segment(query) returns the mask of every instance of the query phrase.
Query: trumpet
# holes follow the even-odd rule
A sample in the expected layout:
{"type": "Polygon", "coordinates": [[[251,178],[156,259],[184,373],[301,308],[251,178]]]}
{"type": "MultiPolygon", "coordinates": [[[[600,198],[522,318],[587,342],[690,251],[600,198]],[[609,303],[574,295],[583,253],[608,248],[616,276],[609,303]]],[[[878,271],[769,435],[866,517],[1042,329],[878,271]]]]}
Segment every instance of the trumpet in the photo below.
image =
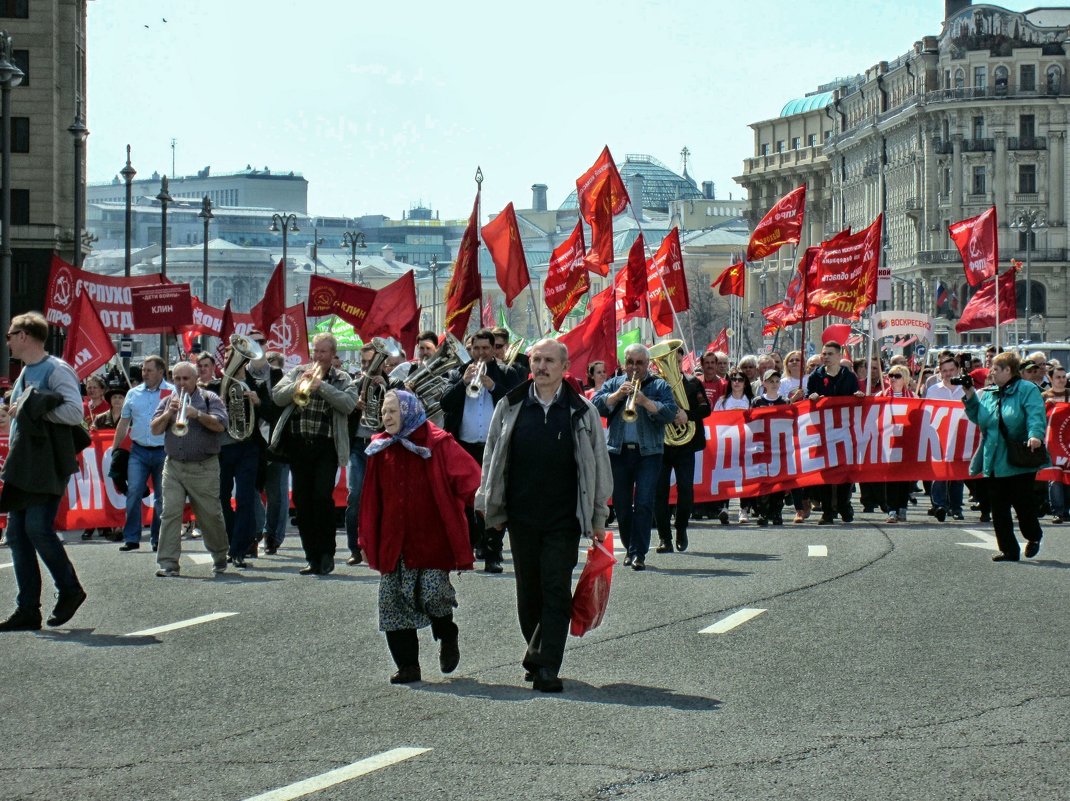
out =
{"type": "Polygon", "coordinates": [[[180,394],[179,409],[176,418],[171,427],[171,433],[177,437],[183,437],[187,435],[189,430],[189,426],[187,418],[187,411],[190,401],[190,395],[184,391],[180,394]]]}
{"type": "Polygon", "coordinates": [[[316,363],[311,373],[306,373],[297,383],[294,390],[292,400],[294,405],[300,408],[307,406],[311,398],[311,385],[317,379],[323,379],[324,372],[321,365],[316,363]]]}
{"type": "Polygon", "coordinates": [[[476,374],[466,387],[466,393],[469,398],[478,398],[483,389],[482,378],[486,375],[487,365],[486,361],[481,361],[477,363],[476,374]]]}
{"type": "Polygon", "coordinates": [[[638,413],[636,409],[636,403],[637,397],[640,387],[640,383],[637,379],[633,378],[632,390],[629,394],[622,412],[622,419],[626,422],[635,422],[638,417],[638,413]]]}

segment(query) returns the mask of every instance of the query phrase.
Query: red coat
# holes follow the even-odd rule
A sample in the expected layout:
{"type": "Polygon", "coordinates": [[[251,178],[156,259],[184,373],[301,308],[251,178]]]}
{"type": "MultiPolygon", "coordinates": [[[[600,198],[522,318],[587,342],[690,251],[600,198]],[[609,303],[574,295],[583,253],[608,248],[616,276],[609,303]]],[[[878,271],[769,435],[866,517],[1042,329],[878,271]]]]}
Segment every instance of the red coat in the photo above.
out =
{"type": "MultiPolygon", "coordinates": [[[[368,458],[360,505],[359,544],[366,554],[370,566],[382,574],[395,571],[402,554],[407,569],[471,570],[474,562],[464,506],[471,506],[481,478],[481,466],[446,432],[428,421],[409,436],[412,443],[431,448],[431,457],[425,460],[397,443],[368,458]]],[[[375,440],[388,436],[380,433],[375,440]]]]}

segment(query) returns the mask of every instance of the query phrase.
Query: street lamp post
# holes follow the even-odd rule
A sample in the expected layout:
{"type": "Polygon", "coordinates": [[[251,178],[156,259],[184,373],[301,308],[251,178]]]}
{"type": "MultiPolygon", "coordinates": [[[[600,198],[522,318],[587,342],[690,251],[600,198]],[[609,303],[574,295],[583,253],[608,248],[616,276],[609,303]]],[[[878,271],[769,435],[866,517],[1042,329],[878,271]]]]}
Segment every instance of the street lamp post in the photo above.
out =
{"type": "MultiPolygon", "coordinates": [[[[209,196],[205,195],[202,201],[202,208],[198,215],[203,221],[203,253],[202,276],[202,298],[204,302],[208,303],[209,272],[208,268],[209,256],[209,242],[208,238],[210,221],[213,219],[212,204],[209,196]]],[[[201,339],[202,350],[208,350],[208,338],[207,334],[202,334],[201,339]]]]}
{"type": "MultiPolygon", "coordinates": [[[[12,43],[10,35],[4,30],[0,35],[0,115],[2,119],[0,131],[0,204],[3,208],[0,212],[0,279],[0,325],[5,335],[10,324],[11,314],[11,286],[12,256],[10,235],[11,219],[11,103],[10,94],[11,88],[20,84],[24,74],[13,62],[12,43]]],[[[0,340],[0,375],[7,377],[10,373],[10,357],[6,339],[0,340]]]]}
{"type": "Polygon", "coordinates": [[[74,122],[68,128],[68,132],[72,135],[74,142],[74,185],[73,189],[74,207],[74,266],[81,269],[83,244],[82,237],[82,231],[84,227],[84,205],[82,201],[82,191],[81,176],[85,142],[89,132],[82,119],[80,103],[76,111],[74,122]]]}
{"type": "MultiPolygon", "coordinates": [[[[161,209],[161,276],[166,279],[167,249],[167,207],[173,200],[169,193],[168,179],[166,175],[161,178],[161,189],[156,198],[160,203],[161,209]]],[[[168,357],[167,334],[163,332],[160,336],[160,355],[167,363],[168,357]]]]}
{"type": "Polygon", "coordinates": [[[439,332],[438,317],[438,292],[437,279],[439,271],[445,265],[440,265],[437,261],[437,256],[433,255],[428,267],[432,277],[432,287],[433,291],[432,304],[432,327],[434,331],[439,332]]]}
{"type": "Polygon", "coordinates": [[[318,246],[324,243],[325,239],[318,237],[318,227],[314,227],[314,231],[312,241],[312,251],[313,271],[314,275],[318,275],[318,246]]]}
{"type": "Polygon", "coordinates": [[[131,148],[129,143],[126,148],[127,154],[126,164],[120,173],[125,181],[125,237],[124,260],[124,276],[129,278],[131,274],[132,248],[132,182],[136,172],[131,163],[131,148]]]}
{"type": "Polygon", "coordinates": [[[279,233],[281,228],[283,249],[282,258],[283,267],[282,280],[282,292],[284,298],[286,290],[287,250],[287,238],[289,232],[299,233],[296,215],[292,213],[288,214],[273,213],[271,219],[271,224],[269,231],[275,233],[279,233]]]}
{"type": "Polygon", "coordinates": [[[1027,342],[1031,340],[1031,302],[1032,298],[1031,285],[1031,256],[1033,240],[1036,231],[1047,227],[1046,220],[1042,211],[1038,209],[1022,209],[1015,214],[1009,226],[1015,230],[1025,234],[1026,254],[1025,279],[1026,286],[1025,313],[1025,338],[1027,342]]]}
{"type": "Polygon", "coordinates": [[[363,232],[346,230],[343,234],[341,246],[343,249],[347,247],[350,248],[351,254],[349,261],[351,268],[351,283],[356,283],[356,267],[361,263],[355,254],[358,247],[362,249],[366,248],[365,236],[363,232]]]}

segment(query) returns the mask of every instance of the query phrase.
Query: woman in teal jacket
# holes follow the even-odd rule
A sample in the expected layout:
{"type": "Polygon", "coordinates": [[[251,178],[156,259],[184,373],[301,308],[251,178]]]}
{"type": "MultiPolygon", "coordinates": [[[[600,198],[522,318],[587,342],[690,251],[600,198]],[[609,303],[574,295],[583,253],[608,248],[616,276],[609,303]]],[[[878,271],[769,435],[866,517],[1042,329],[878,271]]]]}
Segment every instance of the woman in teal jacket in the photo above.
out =
{"type": "Polygon", "coordinates": [[[1033,488],[1037,469],[1012,465],[1008,460],[1006,442],[999,425],[1000,412],[1009,437],[1016,441],[1025,443],[1034,450],[1040,447],[1044,439],[1047,422],[1044,403],[1039,389],[1033,382],[1020,380],[1018,354],[1007,352],[999,354],[992,362],[992,385],[978,394],[972,386],[966,389],[964,403],[968,418],[980,427],[983,435],[982,450],[982,470],[991,507],[992,522],[1000,553],[993,557],[993,561],[1018,561],[1020,557],[1019,544],[1014,534],[1011,511],[1013,505],[1021,534],[1026,540],[1025,557],[1033,557],[1038,553],[1042,535],[1033,488]]]}

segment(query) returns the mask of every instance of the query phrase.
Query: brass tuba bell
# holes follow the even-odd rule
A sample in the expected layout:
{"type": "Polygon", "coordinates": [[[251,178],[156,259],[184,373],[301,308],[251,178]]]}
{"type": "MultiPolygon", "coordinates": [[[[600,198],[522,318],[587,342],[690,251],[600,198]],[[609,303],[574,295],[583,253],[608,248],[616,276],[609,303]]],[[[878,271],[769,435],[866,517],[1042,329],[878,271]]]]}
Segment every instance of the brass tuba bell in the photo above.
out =
{"type": "MultiPolygon", "coordinates": [[[[650,361],[657,365],[660,377],[669,385],[678,407],[686,412],[690,410],[684,385],[683,377],[676,359],[677,351],[684,345],[681,339],[671,339],[657,344],[649,349],[650,361]]],[[[665,427],[664,441],[666,445],[678,446],[688,444],[696,433],[696,424],[689,419],[685,424],[670,423],[665,427]]]]}

